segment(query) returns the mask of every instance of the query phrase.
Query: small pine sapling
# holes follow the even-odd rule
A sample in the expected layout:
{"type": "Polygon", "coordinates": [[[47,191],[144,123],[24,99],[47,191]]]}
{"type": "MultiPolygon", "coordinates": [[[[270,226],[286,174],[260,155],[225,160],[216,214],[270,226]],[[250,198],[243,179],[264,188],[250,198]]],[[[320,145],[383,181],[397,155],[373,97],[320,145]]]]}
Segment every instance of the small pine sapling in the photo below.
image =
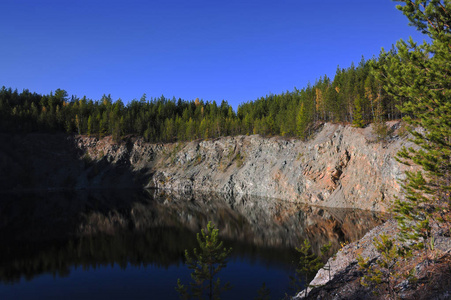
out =
{"type": "MultiPolygon", "coordinates": [[[[309,286],[310,287],[314,287],[309,285],[313,275],[320,269],[325,265],[322,260],[329,251],[331,247],[331,243],[330,242],[320,248],[321,254],[320,256],[314,254],[311,250],[311,245],[308,240],[304,240],[304,241],[300,248],[296,247],[296,251],[300,254],[299,261],[294,276],[290,276],[291,281],[290,283],[295,292],[300,292],[304,287],[305,296],[307,296],[309,286]]],[[[330,271],[330,265],[328,265],[329,273],[330,271]]]]}
{"type": "Polygon", "coordinates": [[[228,249],[223,246],[223,242],[218,239],[219,231],[210,221],[207,225],[207,230],[201,230],[201,234],[197,233],[197,241],[200,249],[194,248],[192,257],[186,249],[185,251],[186,263],[189,269],[192,269],[191,277],[193,281],[189,286],[182,284],[178,278],[176,290],[179,292],[181,299],[190,299],[192,296],[203,300],[205,295],[209,299],[219,299],[220,294],[225,291],[230,290],[231,286],[228,282],[222,286],[219,278],[215,279],[216,275],[227,265],[227,260],[233,248],[228,249]]]}
{"type": "Polygon", "coordinates": [[[361,285],[373,288],[373,293],[379,295],[379,289],[375,289],[381,285],[385,286],[391,299],[395,299],[396,292],[394,287],[393,280],[399,278],[400,274],[396,272],[396,268],[399,264],[402,252],[400,248],[396,245],[395,241],[385,234],[380,234],[380,239],[374,238],[373,244],[381,256],[374,261],[370,260],[359,255],[357,259],[360,271],[364,274],[360,281],[361,285]]]}
{"type": "Polygon", "coordinates": [[[261,287],[258,291],[258,296],[253,299],[257,300],[269,300],[270,298],[270,289],[266,286],[265,282],[264,282],[261,287]]]}

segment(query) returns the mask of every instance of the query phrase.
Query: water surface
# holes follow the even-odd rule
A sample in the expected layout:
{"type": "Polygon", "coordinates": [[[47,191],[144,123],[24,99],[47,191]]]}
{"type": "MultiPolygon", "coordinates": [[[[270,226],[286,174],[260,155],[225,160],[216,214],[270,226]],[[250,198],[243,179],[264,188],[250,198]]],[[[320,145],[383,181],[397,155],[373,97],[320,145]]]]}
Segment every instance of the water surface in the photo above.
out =
{"type": "Polygon", "coordinates": [[[295,249],[305,239],[309,239],[315,251],[322,245],[330,241],[336,251],[341,243],[354,241],[374,226],[381,223],[381,218],[377,214],[365,211],[314,207],[266,198],[244,197],[235,198],[217,194],[182,194],[159,191],[118,190],[105,192],[20,194],[16,195],[0,195],[0,299],[49,299],[53,298],[80,299],[178,299],[178,295],[174,288],[179,277],[185,284],[190,282],[190,271],[184,264],[184,250],[197,247],[196,235],[210,220],[219,228],[221,238],[227,247],[233,247],[232,255],[226,268],[220,272],[221,282],[229,281],[233,286],[232,290],[223,294],[223,299],[253,299],[264,281],[271,292],[272,299],[279,299],[289,292],[289,276],[293,274],[297,257],[295,249]]]}

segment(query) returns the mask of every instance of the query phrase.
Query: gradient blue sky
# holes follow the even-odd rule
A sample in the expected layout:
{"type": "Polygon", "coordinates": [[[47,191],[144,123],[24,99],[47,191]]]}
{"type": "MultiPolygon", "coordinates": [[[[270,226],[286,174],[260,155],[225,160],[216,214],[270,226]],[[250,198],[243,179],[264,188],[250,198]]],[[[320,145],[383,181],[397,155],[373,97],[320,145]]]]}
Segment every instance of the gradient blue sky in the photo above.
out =
{"type": "Polygon", "coordinates": [[[71,95],[84,96],[97,101],[104,94],[111,94],[113,100],[121,98],[125,103],[146,93],[148,98],[162,95],[190,100],[198,97],[205,100],[227,100],[235,108],[241,103],[267,95],[304,87],[325,74],[333,78],[337,67],[349,67],[353,60],[357,65],[363,54],[366,59],[379,54],[381,47],[388,49],[400,38],[406,39],[410,36],[421,42],[425,37],[408,25],[408,21],[395,7],[395,3],[389,0],[332,0],[228,1],[166,0],[159,1],[35,0],[1,0],[0,5],[1,16],[0,21],[0,85],[46,94],[58,88],[65,89],[71,95]]]}

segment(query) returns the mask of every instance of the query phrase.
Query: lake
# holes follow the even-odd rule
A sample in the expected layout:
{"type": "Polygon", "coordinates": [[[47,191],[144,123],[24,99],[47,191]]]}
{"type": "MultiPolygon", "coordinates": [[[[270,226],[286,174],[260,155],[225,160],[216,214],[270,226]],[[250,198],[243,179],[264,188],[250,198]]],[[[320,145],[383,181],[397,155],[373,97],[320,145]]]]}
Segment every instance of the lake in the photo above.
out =
{"type": "Polygon", "coordinates": [[[220,273],[221,282],[231,282],[233,289],[222,294],[222,299],[253,299],[264,282],[269,289],[272,299],[282,299],[286,293],[292,295],[290,280],[299,259],[295,248],[306,238],[312,243],[312,249],[318,252],[321,245],[331,242],[334,251],[338,250],[341,244],[359,239],[369,230],[382,222],[382,217],[376,213],[358,210],[322,208],[272,199],[246,196],[230,197],[219,194],[184,194],[155,190],[108,190],[110,191],[36,193],[32,194],[0,194],[0,299],[178,299],[180,295],[174,290],[179,277],[184,284],[189,284],[191,271],[184,263],[184,251],[198,247],[195,235],[211,221],[215,224],[225,245],[234,249],[226,267],[220,273]]]}

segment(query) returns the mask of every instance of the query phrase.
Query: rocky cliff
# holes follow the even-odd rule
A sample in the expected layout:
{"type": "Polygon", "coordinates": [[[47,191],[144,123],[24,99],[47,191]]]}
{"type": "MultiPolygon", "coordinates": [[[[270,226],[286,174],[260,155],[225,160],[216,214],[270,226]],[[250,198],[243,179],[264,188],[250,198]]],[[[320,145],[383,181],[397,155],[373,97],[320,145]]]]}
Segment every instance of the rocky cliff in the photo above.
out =
{"type": "Polygon", "coordinates": [[[138,187],[167,189],[181,191],[213,191],[237,197],[244,195],[264,196],[331,207],[356,208],[385,211],[393,196],[399,193],[400,186],[398,180],[403,177],[404,167],[394,160],[394,155],[408,141],[398,135],[399,122],[389,123],[392,131],[391,138],[385,143],[374,143],[371,126],[361,129],[335,124],[324,124],[310,141],[306,142],[278,137],[268,138],[253,136],[226,137],[212,140],[199,140],[185,143],[159,144],[145,143],[142,139],[130,137],[121,143],[113,143],[110,137],[99,139],[94,137],[53,135],[0,136],[0,179],[2,189],[51,189],[70,188],[81,189],[121,187],[138,187]]]}
{"type": "MultiPolygon", "coordinates": [[[[331,299],[337,300],[346,299],[392,299],[388,292],[386,283],[383,279],[379,284],[367,286],[361,284],[361,280],[364,274],[360,268],[357,259],[359,255],[369,261],[371,266],[377,268],[376,261],[381,255],[374,245],[374,239],[381,240],[380,235],[384,234],[395,238],[398,247],[407,246],[410,242],[403,242],[398,239],[399,229],[395,220],[391,219],[367,232],[361,239],[346,245],[328,260],[325,268],[319,270],[315,277],[310,283],[307,296],[305,290],[297,294],[292,300],[309,299],[320,299],[324,300],[331,299]]],[[[434,299],[451,299],[451,238],[448,231],[438,227],[433,226],[432,235],[433,248],[429,251],[413,251],[408,258],[402,259],[402,263],[394,265],[392,271],[391,283],[396,294],[395,299],[413,299],[418,300],[423,299],[427,300],[434,299]],[[414,278],[406,276],[409,272],[413,272],[414,278]]]]}

